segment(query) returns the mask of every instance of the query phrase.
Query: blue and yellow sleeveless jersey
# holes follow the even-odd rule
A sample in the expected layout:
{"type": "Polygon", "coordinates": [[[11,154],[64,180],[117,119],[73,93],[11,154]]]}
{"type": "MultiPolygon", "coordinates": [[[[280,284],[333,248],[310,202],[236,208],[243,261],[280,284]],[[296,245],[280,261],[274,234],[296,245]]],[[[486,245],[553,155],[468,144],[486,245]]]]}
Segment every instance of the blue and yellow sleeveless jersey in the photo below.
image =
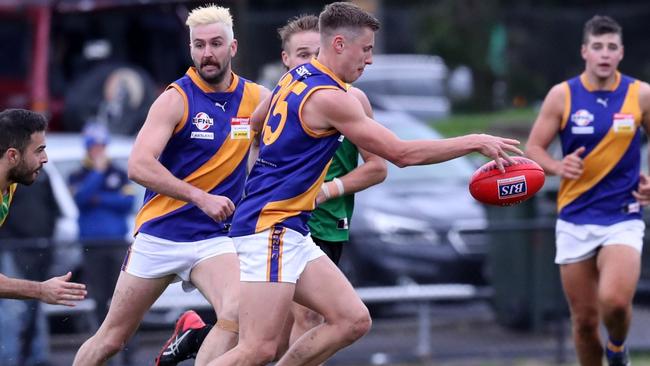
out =
{"type": "MultiPolygon", "coordinates": [[[[260,86],[234,74],[230,87],[225,92],[217,92],[201,78],[194,68],[190,68],[184,76],[170,85],[182,95],[185,103],[184,114],[159,158],[160,162],[176,177],[212,194],[226,196],[237,206],[241,198],[246,175],[246,165],[248,153],[253,136],[249,123],[249,118],[260,100],[260,86]]],[[[136,218],[135,231],[174,241],[195,241],[228,234],[231,217],[222,222],[216,222],[193,204],[182,201],[147,190],[145,194],[144,203],[136,218]]]]}
{"type": "Polygon", "coordinates": [[[616,72],[616,81],[611,90],[594,90],[584,75],[568,80],[564,84],[567,89],[564,113],[561,126],[560,137],[564,156],[571,153],[583,145],[587,150],[583,153],[584,171],[581,177],[576,180],[562,179],[558,196],[559,219],[578,224],[611,225],[622,221],[641,218],[640,208],[631,192],[636,190],[639,182],[641,133],[639,129],[642,117],[639,102],[639,81],[616,72]]]}
{"type": "Polygon", "coordinates": [[[311,130],[304,122],[301,115],[302,107],[311,94],[320,89],[339,89],[347,92],[346,84],[342,81],[329,69],[314,59],[309,63],[299,66],[288,72],[282,77],[273,92],[270,108],[263,127],[259,156],[249,175],[245,189],[245,197],[235,211],[231,233],[232,237],[248,235],[263,231],[274,226],[290,228],[305,235],[309,232],[307,222],[315,205],[315,199],[323,182],[330,162],[340,143],[341,135],[334,129],[321,133],[311,130]]]}

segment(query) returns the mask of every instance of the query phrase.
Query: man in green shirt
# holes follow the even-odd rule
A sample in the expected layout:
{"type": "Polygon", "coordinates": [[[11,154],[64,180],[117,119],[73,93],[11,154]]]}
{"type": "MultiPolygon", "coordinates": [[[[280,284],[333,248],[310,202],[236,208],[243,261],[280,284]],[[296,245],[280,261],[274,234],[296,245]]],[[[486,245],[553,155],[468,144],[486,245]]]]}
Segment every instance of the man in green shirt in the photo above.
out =
{"type": "MultiPolygon", "coordinates": [[[[12,198],[18,184],[29,185],[34,182],[42,167],[47,161],[47,155],[45,151],[45,131],[48,124],[42,115],[31,111],[19,109],[9,109],[0,112],[0,168],[0,190],[2,197],[0,212],[0,227],[4,222],[9,212],[12,198]]],[[[76,301],[84,300],[86,294],[85,285],[69,282],[72,273],[70,273],[41,282],[15,279],[0,274],[0,298],[25,299],[37,299],[47,303],[74,306],[76,301]]]]}
{"type": "MultiPolygon", "coordinates": [[[[353,194],[381,182],[386,178],[387,170],[385,160],[373,154],[359,149],[345,138],[335,153],[316,201],[318,205],[308,223],[313,240],[334,263],[338,264],[344,245],[349,239],[349,226],[354,204],[353,194]],[[363,157],[364,163],[358,166],[358,155],[363,157]]],[[[317,55],[320,47],[320,36],[318,28],[318,17],[311,15],[303,15],[292,19],[283,27],[278,30],[282,43],[282,60],[285,67],[289,69],[308,62],[317,55]]],[[[163,347],[155,362],[156,366],[174,365],[190,357],[194,357],[211,326],[205,324],[195,312],[190,310],[185,313],[179,318],[173,334],[163,347]]],[[[297,303],[293,303],[293,307],[282,336],[285,340],[278,351],[277,356],[281,356],[292,343],[306,332],[322,323],[323,319],[321,315],[297,303]]],[[[359,89],[349,86],[348,92],[355,96],[362,105],[366,114],[372,118],[371,105],[366,95],[359,89]]]]}

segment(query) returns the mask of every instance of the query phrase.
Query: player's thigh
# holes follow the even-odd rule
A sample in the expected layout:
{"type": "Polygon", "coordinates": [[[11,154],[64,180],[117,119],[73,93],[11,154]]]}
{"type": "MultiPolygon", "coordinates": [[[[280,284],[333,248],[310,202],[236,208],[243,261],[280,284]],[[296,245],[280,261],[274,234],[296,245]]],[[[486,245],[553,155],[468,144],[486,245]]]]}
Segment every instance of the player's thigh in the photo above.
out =
{"type": "Polygon", "coordinates": [[[596,257],[592,257],[575,263],[563,264],[560,267],[560,271],[563,289],[573,314],[590,315],[597,314],[598,310],[598,270],[596,264],[596,257]]]}
{"type": "Polygon", "coordinates": [[[219,313],[226,302],[232,306],[237,306],[239,293],[240,279],[239,261],[235,253],[227,253],[208,258],[202,261],[193,268],[191,272],[191,281],[202,293],[219,313]]]}
{"type": "Polygon", "coordinates": [[[349,282],[342,273],[330,259],[326,256],[322,256],[309,262],[300,277],[296,285],[296,289],[294,300],[300,304],[305,306],[315,311],[323,316],[328,323],[347,316],[353,316],[367,314],[367,309],[349,282]]]}
{"type": "Polygon", "coordinates": [[[117,282],[111,301],[108,313],[98,332],[108,332],[120,338],[128,338],[138,327],[144,315],[155,301],[162,293],[172,280],[174,276],[169,276],[161,278],[149,279],[137,277],[122,271],[119,276],[117,282]]]}
{"type": "Polygon", "coordinates": [[[240,282],[240,300],[239,311],[240,333],[240,343],[244,343],[251,347],[261,343],[272,342],[278,345],[281,341],[278,336],[279,330],[283,328],[290,310],[293,296],[295,288],[295,284],[287,282],[240,282]]]}
{"type": "Polygon", "coordinates": [[[641,262],[641,256],[639,250],[627,245],[606,245],[600,251],[597,261],[600,274],[599,293],[603,296],[610,298],[621,298],[626,303],[631,301],[635,293],[640,274],[641,262]]]}

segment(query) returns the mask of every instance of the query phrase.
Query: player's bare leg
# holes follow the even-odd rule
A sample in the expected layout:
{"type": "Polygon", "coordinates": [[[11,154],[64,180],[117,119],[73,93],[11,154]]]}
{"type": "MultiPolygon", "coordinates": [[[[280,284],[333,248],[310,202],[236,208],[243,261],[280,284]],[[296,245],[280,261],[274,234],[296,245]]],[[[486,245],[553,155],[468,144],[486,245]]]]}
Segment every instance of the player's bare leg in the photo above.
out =
{"type": "Polygon", "coordinates": [[[73,366],[88,366],[103,365],[114,355],[121,350],[137,329],[144,315],[173,279],[173,275],[158,279],[145,279],[134,276],[122,271],[118,279],[107,316],[97,332],[81,346],[75,357],[73,366]]]}
{"type": "Polygon", "coordinates": [[[289,344],[293,344],[299,338],[309,330],[321,324],[324,319],[320,314],[306,307],[294,302],[291,313],[294,320],[290,337],[289,344]]]}
{"type": "Polygon", "coordinates": [[[597,264],[600,274],[599,288],[598,293],[600,308],[605,326],[608,332],[609,339],[624,342],[627,337],[632,315],[632,302],[640,275],[641,259],[640,253],[634,248],[624,245],[609,245],[602,248],[598,256],[597,264]]]}
{"type": "Polygon", "coordinates": [[[342,273],[328,257],[322,256],[308,263],[296,286],[295,301],[323,315],[325,322],[310,330],[293,343],[287,352],[278,362],[277,366],[304,365],[314,365],[322,363],[339,350],[359,339],[369,331],[371,324],[369,312],[351,285],[342,273]]]}
{"type": "Polygon", "coordinates": [[[596,256],[586,260],[575,263],[561,265],[560,270],[564,291],[570,307],[574,342],[580,365],[602,365],[603,349],[599,333],[599,325],[600,319],[598,301],[598,271],[596,263],[596,256]]]}
{"type": "Polygon", "coordinates": [[[198,264],[191,272],[191,281],[201,292],[212,305],[217,315],[217,324],[212,328],[202,344],[196,358],[195,365],[204,365],[235,346],[238,339],[238,304],[240,280],[239,261],[236,254],[228,253],[207,259],[198,264]]]}
{"type": "MultiPolygon", "coordinates": [[[[294,323],[294,316],[292,311],[289,311],[287,315],[285,323],[281,332],[279,336],[280,340],[277,351],[274,361],[276,361],[287,352],[291,343],[290,341],[293,327],[294,323]]],[[[293,302],[291,307],[298,306],[302,306],[293,302]]]]}
{"type": "Polygon", "coordinates": [[[290,309],[295,288],[295,284],[289,283],[247,282],[240,282],[240,305],[239,309],[240,329],[240,336],[237,346],[208,364],[209,366],[228,365],[264,365],[270,362],[275,358],[280,340],[277,333],[283,327],[290,309]]]}

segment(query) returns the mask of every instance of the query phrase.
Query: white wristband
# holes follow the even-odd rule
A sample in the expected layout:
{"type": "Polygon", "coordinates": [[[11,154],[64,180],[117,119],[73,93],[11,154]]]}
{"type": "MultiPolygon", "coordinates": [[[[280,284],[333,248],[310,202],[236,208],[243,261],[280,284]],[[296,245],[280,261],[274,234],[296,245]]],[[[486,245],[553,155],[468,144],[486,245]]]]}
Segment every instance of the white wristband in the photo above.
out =
{"type": "Polygon", "coordinates": [[[323,183],[321,186],[321,189],[326,199],[330,199],[331,198],[331,194],[328,187],[327,188],[327,183],[323,183]]]}
{"type": "Polygon", "coordinates": [[[343,183],[342,182],[339,178],[334,178],[332,181],[335,183],[338,189],[338,196],[343,196],[345,192],[343,183]]]}

